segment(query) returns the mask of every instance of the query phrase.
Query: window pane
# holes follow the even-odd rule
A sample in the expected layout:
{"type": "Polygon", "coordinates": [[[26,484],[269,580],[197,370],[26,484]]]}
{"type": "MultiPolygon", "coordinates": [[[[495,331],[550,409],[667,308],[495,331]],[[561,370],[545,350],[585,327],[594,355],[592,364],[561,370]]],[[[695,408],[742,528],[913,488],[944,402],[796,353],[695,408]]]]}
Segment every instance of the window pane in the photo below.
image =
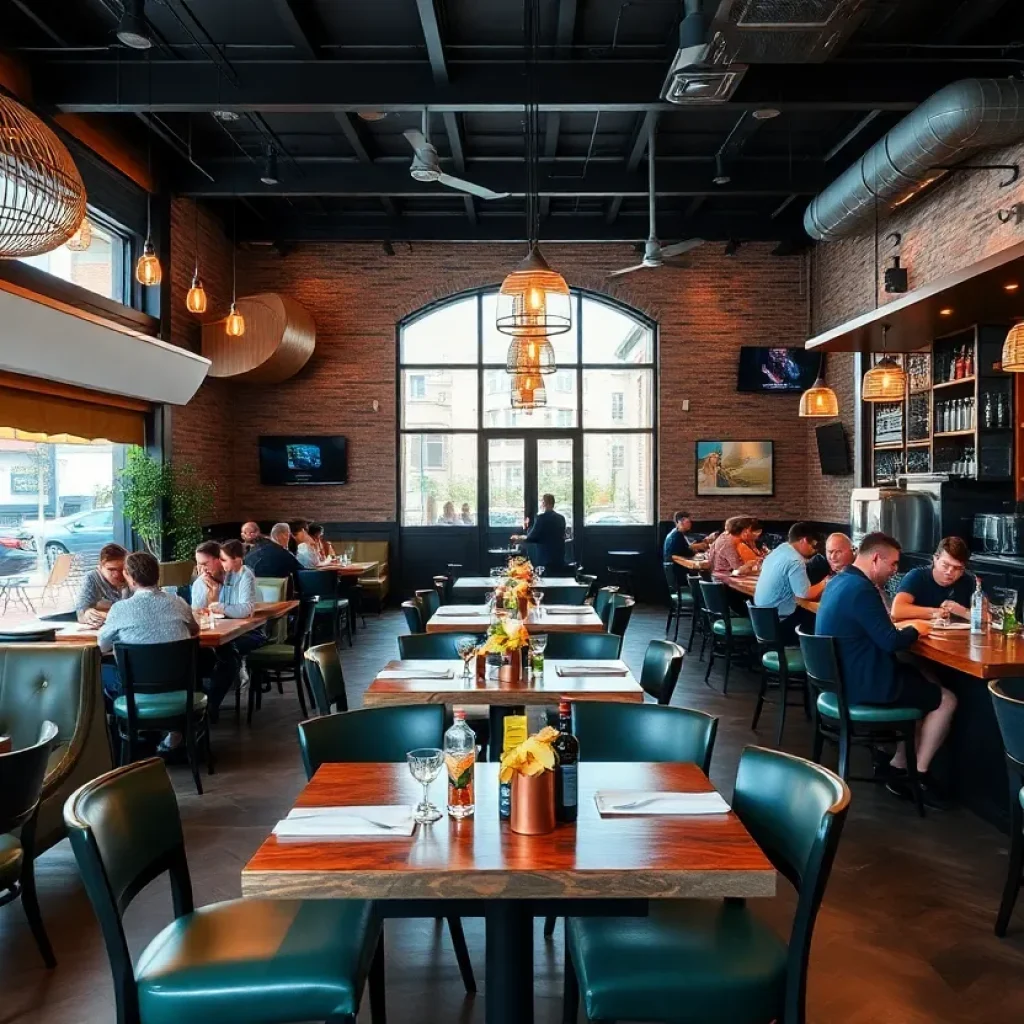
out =
{"type": "Polygon", "coordinates": [[[653,363],[653,331],[612,306],[584,297],[581,320],[584,363],[653,363]]]}
{"type": "Polygon", "coordinates": [[[21,262],[37,268],[63,280],[78,285],[102,296],[117,301],[123,301],[120,277],[114,273],[115,255],[114,248],[123,246],[123,240],[89,218],[92,232],[91,242],[88,249],[78,252],[71,251],[63,245],[45,254],[22,258],[21,262]]]}
{"type": "MultiPolygon", "coordinates": [[[[506,363],[511,337],[497,331],[495,326],[497,305],[497,293],[492,292],[483,296],[483,361],[489,364],[506,363]]],[[[572,302],[573,325],[568,333],[550,338],[558,365],[571,365],[577,363],[577,326],[575,322],[578,306],[574,296],[572,302]]]]}
{"type": "Polygon", "coordinates": [[[477,429],[477,370],[403,370],[402,427],[409,429],[435,428],[439,430],[460,429],[477,429]]]}
{"type": "Polygon", "coordinates": [[[513,527],[518,529],[522,527],[525,513],[525,465],[524,440],[520,439],[489,439],[488,445],[488,524],[492,527],[513,527]]]}
{"type": "Polygon", "coordinates": [[[584,436],[584,509],[586,526],[648,524],[653,521],[652,438],[651,434],[589,434],[584,436]]]}
{"type": "Polygon", "coordinates": [[[583,377],[584,398],[583,403],[583,424],[585,428],[605,427],[624,428],[645,428],[653,426],[653,369],[625,368],[620,370],[584,370],[583,377]]]}
{"type": "Polygon", "coordinates": [[[513,427],[520,428],[575,427],[577,420],[577,408],[578,400],[575,370],[562,371],[544,376],[544,382],[547,400],[546,406],[530,411],[511,408],[511,377],[503,370],[484,370],[484,411],[483,424],[485,428],[498,428],[513,427]]]}
{"type": "Polygon", "coordinates": [[[432,311],[403,328],[401,334],[401,362],[406,363],[476,363],[478,359],[477,338],[477,302],[475,297],[470,297],[432,311]]]}
{"type": "Polygon", "coordinates": [[[445,525],[466,526],[476,524],[477,466],[477,435],[461,435],[420,433],[402,435],[401,469],[402,473],[402,525],[409,526],[445,525]]]}
{"type": "Polygon", "coordinates": [[[573,521],[573,439],[537,438],[538,499],[548,492],[555,497],[555,507],[566,519],[571,528],[573,521]]]}

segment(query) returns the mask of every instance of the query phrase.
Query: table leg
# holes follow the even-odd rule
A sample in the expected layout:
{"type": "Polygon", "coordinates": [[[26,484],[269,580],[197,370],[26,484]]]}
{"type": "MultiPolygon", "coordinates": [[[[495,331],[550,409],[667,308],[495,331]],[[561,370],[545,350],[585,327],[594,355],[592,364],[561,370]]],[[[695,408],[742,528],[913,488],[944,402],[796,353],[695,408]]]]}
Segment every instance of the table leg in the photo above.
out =
{"type": "Polygon", "coordinates": [[[529,905],[513,900],[490,900],[486,907],[486,953],[485,1016],[486,1024],[533,1024],[533,916],[529,905]]]}

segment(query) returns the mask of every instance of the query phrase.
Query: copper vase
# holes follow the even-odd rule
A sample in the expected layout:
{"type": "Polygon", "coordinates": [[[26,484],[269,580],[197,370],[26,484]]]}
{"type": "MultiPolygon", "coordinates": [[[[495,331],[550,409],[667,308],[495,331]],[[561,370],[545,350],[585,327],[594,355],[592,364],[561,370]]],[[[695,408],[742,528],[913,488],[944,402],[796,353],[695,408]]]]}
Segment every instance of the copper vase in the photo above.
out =
{"type": "Polygon", "coordinates": [[[498,671],[498,678],[500,682],[509,683],[519,683],[522,678],[522,669],[523,659],[521,650],[515,650],[504,656],[498,671]]]}
{"type": "Polygon", "coordinates": [[[518,606],[519,616],[522,621],[526,622],[528,616],[529,606],[529,597],[518,597],[518,606]]]}
{"type": "Polygon", "coordinates": [[[552,832],[555,827],[555,792],[553,771],[543,771],[538,775],[526,776],[517,772],[512,776],[511,797],[510,828],[517,833],[527,835],[538,835],[552,832]]]}

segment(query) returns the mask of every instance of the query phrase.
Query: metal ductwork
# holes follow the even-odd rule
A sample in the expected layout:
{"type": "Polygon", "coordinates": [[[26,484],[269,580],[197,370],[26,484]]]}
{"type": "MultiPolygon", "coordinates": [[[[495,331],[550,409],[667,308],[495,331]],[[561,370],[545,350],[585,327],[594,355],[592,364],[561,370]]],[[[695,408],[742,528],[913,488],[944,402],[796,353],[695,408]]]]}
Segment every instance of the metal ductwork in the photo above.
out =
{"type": "Polygon", "coordinates": [[[1013,79],[969,79],[950,84],[931,96],[898,124],[810,203],[804,215],[804,229],[812,239],[829,242],[853,234],[859,229],[873,224],[877,202],[881,213],[902,205],[945,174],[945,169],[966,159],[979,150],[1007,146],[1024,138],[1024,82],[1013,79]]]}

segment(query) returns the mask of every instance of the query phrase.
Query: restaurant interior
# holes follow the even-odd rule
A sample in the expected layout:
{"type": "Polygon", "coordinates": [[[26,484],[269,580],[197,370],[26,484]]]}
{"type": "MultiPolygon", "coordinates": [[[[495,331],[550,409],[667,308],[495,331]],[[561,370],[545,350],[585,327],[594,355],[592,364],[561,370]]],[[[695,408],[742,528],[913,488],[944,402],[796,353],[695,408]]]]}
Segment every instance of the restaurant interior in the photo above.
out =
{"type": "Polygon", "coordinates": [[[0,1024],[328,1021],[332,1024],[779,1023],[993,1024],[1024,1019],[1024,414],[1024,7],[1004,0],[68,0],[0,0],[0,1024]]]}

